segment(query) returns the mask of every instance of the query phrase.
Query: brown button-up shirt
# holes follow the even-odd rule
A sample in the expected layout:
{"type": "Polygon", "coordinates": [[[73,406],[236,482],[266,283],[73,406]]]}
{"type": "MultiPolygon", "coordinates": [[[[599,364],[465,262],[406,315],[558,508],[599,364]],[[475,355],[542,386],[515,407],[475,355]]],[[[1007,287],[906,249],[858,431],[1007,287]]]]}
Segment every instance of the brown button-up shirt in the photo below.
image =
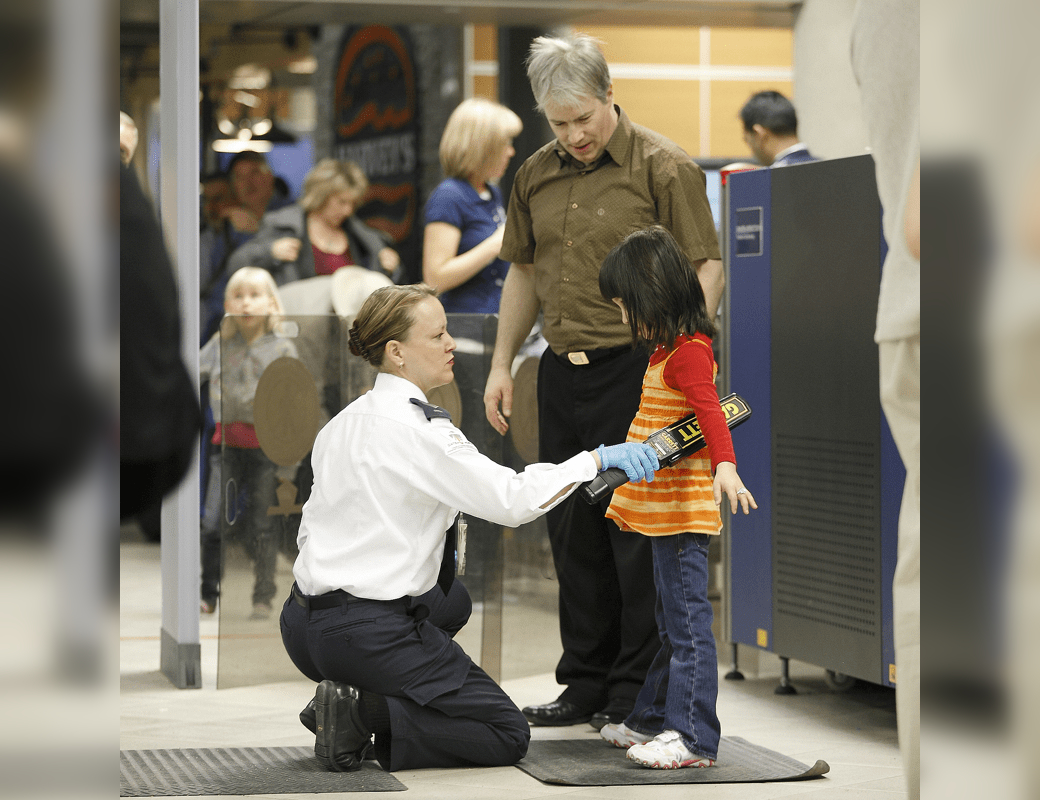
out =
{"type": "Polygon", "coordinates": [[[657,223],[669,230],[692,262],[720,258],[718,239],[706,193],[704,173],[681,148],[653,131],[631,122],[617,106],[619,120],[602,157],[593,165],[585,165],[569,156],[555,140],[542,147],[522,164],[514,179],[500,258],[518,264],[534,264],[535,290],[544,316],[543,334],[556,354],[621,346],[631,341],[631,333],[615,304],[599,295],[598,274],[605,255],[628,234],[657,223]]]}

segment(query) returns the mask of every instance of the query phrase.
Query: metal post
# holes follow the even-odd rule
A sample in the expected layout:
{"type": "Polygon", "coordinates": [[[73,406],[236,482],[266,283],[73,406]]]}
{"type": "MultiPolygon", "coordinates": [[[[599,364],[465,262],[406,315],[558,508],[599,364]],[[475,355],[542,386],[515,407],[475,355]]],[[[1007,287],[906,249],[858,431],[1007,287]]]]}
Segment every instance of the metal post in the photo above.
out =
{"type": "MultiPolygon", "coordinates": [[[[723,294],[719,330],[721,334],[719,346],[722,364],[717,377],[720,393],[729,393],[731,383],[731,308],[729,236],[729,212],[728,183],[723,172],[721,190],[721,212],[719,240],[725,278],[726,289],[723,294]]],[[[721,537],[721,560],[723,576],[720,597],[721,625],[721,640],[732,645],[732,669],[723,676],[728,680],[742,680],[744,676],[738,667],[738,644],[734,639],[732,623],[732,526],[727,515],[723,514],[724,531],[721,537]]]]}
{"type": "Polygon", "coordinates": [[[739,647],[738,643],[732,641],[731,645],[732,669],[723,676],[727,680],[743,680],[745,675],[740,671],[738,659],[739,653],[738,649],[739,647]]]}
{"type": "Polygon", "coordinates": [[[498,64],[498,101],[514,110],[523,121],[523,129],[513,142],[516,154],[499,183],[505,202],[509,199],[513,178],[520,165],[541,146],[553,139],[553,134],[543,115],[534,108],[534,98],[526,72],[525,63],[532,40],[549,32],[541,27],[516,27],[500,26],[497,32],[498,64]]]}
{"type": "MultiPolygon", "coordinates": [[[[160,189],[162,229],[176,270],[182,315],[182,356],[198,392],[199,279],[198,274],[199,228],[198,178],[199,174],[199,0],[160,0],[160,189]]],[[[199,619],[200,545],[199,534],[199,464],[196,456],[179,488],[163,501],[161,556],[162,590],[161,671],[179,688],[202,688],[199,619]]]]}
{"type": "Polygon", "coordinates": [[[790,695],[797,694],[796,688],[791,684],[789,676],[789,658],[780,656],[781,668],[780,683],[774,690],[774,694],[783,695],[790,695]]]}
{"type": "MultiPolygon", "coordinates": [[[[102,115],[107,108],[104,93],[103,9],[97,0],[54,0],[44,5],[48,39],[46,49],[53,77],[45,93],[46,112],[45,143],[40,147],[36,174],[45,188],[68,261],[71,296],[77,298],[78,326],[75,350],[91,375],[103,382],[107,378],[111,340],[107,332],[110,303],[103,206],[98,200],[109,180],[108,163],[98,155],[108,152],[111,142],[102,136],[110,130],[102,115]],[[77,121],[71,137],[63,127],[69,118],[77,121]]],[[[105,650],[101,643],[105,626],[108,582],[112,580],[108,562],[111,522],[107,500],[113,464],[99,446],[86,469],[49,505],[50,524],[58,580],[66,597],[73,598],[56,617],[57,671],[64,678],[76,681],[98,681],[105,676],[105,650]]]]}

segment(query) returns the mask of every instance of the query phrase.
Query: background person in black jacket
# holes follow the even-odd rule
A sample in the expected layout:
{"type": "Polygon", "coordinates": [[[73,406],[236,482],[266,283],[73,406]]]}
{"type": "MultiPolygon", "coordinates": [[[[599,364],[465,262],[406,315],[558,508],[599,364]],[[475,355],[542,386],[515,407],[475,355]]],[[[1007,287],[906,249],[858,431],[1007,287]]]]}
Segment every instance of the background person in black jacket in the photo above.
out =
{"type": "Polygon", "coordinates": [[[120,167],[120,518],[126,520],[155,505],[181,481],[195,452],[200,428],[199,400],[181,355],[181,329],[180,308],[173,270],[154,212],[130,167],[120,167]]]}

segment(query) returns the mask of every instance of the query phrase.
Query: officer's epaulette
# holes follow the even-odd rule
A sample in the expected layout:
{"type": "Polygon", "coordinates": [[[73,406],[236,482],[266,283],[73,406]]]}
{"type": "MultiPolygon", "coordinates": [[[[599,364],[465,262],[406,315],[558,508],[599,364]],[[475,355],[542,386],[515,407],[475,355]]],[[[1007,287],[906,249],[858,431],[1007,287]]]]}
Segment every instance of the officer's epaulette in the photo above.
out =
{"type": "Polygon", "coordinates": [[[438,406],[423,402],[416,398],[410,398],[410,402],[421,408],[427,419],[431,420],[438,417],[448,419],[450,422],[451,417],[448,411],[438,406]]]}

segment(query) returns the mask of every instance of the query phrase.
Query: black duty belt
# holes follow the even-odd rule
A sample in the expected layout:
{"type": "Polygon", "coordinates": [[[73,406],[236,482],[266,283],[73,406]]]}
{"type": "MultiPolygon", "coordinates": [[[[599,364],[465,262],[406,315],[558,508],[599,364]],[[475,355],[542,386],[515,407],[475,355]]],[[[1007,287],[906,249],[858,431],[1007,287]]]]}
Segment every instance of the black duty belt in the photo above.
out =
{"type": "MultiPolygon", "coordinates": [[[[295,583],[292,587],[291,594],[295,602],[302,607],[309,610],[319,610],[339,607],[353,603],[365,602],[364,598],[357,597],[341,589],[337,589],[320,595],[310,596],[302,594],[295,583]]],[[[408,598],[399,598],[394,600],[384,601],[367,601],[371,602],[382,602],[389,605],[398,606],[403,610],[408,610],[408,598]]]]}
{"type": "Polygon", "coordinates": [[[321,595],[313,596],[302,595],[295,582],[292,587],[292,596],[297,604],[307,609],[318,610],[338,607],[360,599],[340,589],[335,590],[321,595]]]}

